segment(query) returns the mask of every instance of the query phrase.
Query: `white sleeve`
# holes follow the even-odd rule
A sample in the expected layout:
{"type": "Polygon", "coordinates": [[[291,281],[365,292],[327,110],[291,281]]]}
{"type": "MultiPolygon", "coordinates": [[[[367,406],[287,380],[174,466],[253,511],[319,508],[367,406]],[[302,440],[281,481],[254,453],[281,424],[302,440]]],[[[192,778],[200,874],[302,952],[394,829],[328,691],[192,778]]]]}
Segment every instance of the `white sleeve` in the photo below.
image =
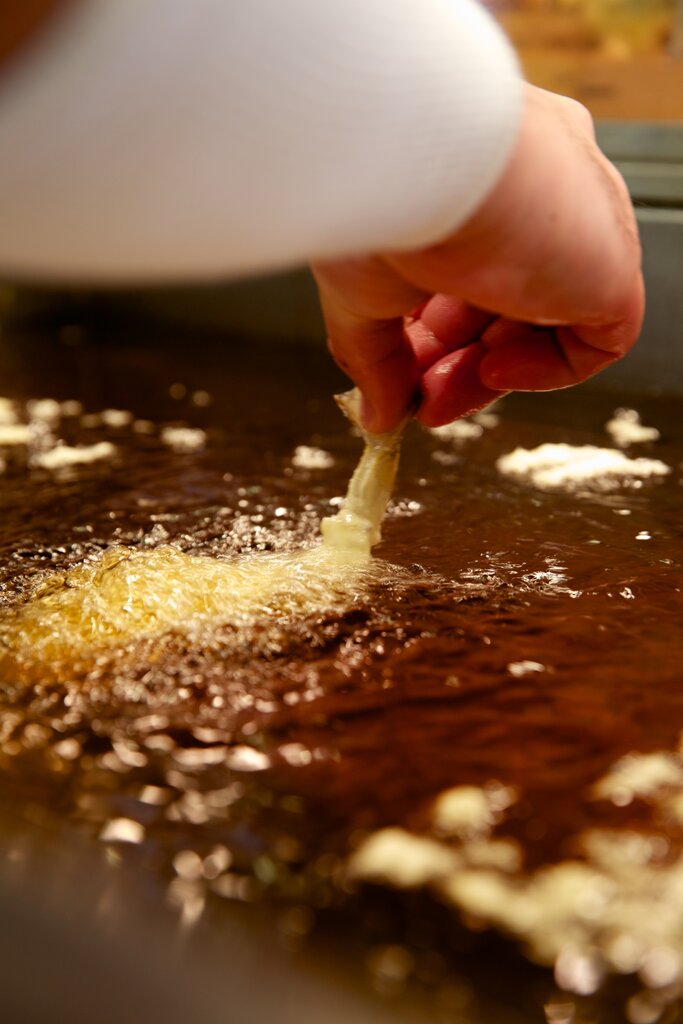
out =
{"type": "Polygon", "coordinates": [[[213,278],[285,267],[313,257],[416,247],[437,241],[474,211],[500,175],[515,137],[521,91],[519,72],[513,51],[491,18],[474,0],[76,0],[44,35],[0,77],[0,274],[4,277],[121,281],[213,278]]]}

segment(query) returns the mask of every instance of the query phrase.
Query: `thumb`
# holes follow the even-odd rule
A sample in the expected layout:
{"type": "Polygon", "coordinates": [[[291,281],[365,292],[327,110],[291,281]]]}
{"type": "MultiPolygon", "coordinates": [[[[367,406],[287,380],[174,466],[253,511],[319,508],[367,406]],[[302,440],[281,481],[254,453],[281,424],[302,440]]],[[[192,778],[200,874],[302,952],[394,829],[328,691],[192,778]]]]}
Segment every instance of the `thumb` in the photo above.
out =
{"type": "Polygon", "coordinates": [[[341,260],[314,266],[331,354],[342,370],[348,374],[363,394],[362,416],[365,427],[373,433],[382,433],[395,427],[410,409],[417,389],[419,376],[416,358],[405,334],[403,317],[426,299],[424,293],[403,280],[375,257],[356,260],[341,260]]]}
{"type": "Polygon", "coordinates": [[[320,295],[328,334],[328,346],[336,362],[361,390],[363,400],[361,409],[364,426],[372,433],[382,433],[395,427],[408,412],[418,386],[418,370],[415,356],[404,334],[403,318],[373,319],[352,313],[320,295]]]}

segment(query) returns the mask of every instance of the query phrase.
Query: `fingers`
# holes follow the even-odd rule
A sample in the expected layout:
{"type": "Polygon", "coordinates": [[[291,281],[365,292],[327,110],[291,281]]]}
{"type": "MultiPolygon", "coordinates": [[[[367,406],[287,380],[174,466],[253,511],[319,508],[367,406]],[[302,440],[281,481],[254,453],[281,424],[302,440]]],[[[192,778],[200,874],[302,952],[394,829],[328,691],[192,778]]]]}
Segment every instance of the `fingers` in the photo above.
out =
{"type": "Polygon", "coordinates": [[[420,320],[440,341],[447,351],[453,351],[467,344],[482,333],[485,327],[495,319],[495,315],[471,305],[460,299],[445,295],[437,294],[425,304],[420,313],[420,320]]]}
{"type": "Polygon", "coordinates": [[[362,414],[364,424],[371,432],[382,433],[397,425],[413,404],[418,382],[418,371],[415,355],[404,334],[403,317],[426,299],[424,293],[402,280],[376,258],[359,260],[343,260],[318,265],[314,268],[328,335],[328,344],[335,361],[360,389],[363,395],[362,414]]]}
{"type": "Polygon", "coordinates": [[[542,328],[501,318],[489,326],[482,334],[481,343],[487,353],[481,362],[481,378],[487,386],[504,390],[545,391],[567,387],[585,380],[610,364],[626,352],[635,342],[639,334],[643,312],[642,290],[636,289],[628,314],[616,324],[597,327],[572,327],[542,328]]]}
{"type": "Polygon", "coordinates": [[[416,416],[425,426],[437,426],[481,409],[508,391],[546,391],[568,387],[586,379],[607,366],[626,351],[638,337],[642,315],[642,296],[634,295],[630,316],[618,324],[597,328],[543,327],[504,318],[496,318],[461,302],[440,296],[430,301],[420,313],[420,318],[408,326],[407,332],[421,372],[422,401],[416,416]]]}
{"type": "Polygon", "coordinates": [[[418,384],[418,371],[414,355],[404,336],[402,318],[384,321],[354,320],[327,310],[325,314],[328,331],[328,344],[335,361],[360,389],[363,395],[362,418],[367,429],[375,433],[382,433],[395,427],[408,412],[413,403],[418,384]]]}
{"type": "Polygon", "coordinates": [[[471,414],[488,405],[501,396],[501,391],[487,386],[482,380],[480,366],[487,353],[480,344],[474,344],[448,354],[424,373],[421,380],[422,401],[415,416],[423,425],[431,427],[441,425],[471,414]]]}
{"type": "Polygon", "coordinates": [[[627,353],[638,339],[642,328],[645,310],[645,288],[642,274],[638,273],[633,281],[630,293],[622,308],[622,314],[617,321],[597,326],[593,325],[585,326],[578,325],[573,328],[574,334],[588,345],[613,353],[619,357],[627,353]]]}
{"type": "Polygon", "coordinates": [[[436,295],[420,310],[419,317],[407,325],[406,332],[416,357],[419,370],[424,371],[448,353],[468,345],[480,336],[485,327],[495,319],[494,314],[476,308],[458,299],[443,295],[436,295]]]}
{"type": "MultiPolygon", "coordinates": [[[[481,379],[490,387],[508,390],[531,391],[545,391],[568,387],[587,378],[614,360],[615,356],[587,345],[578,339],[567,329],[560,329],[556,332],[550,329],[540,329],[524,325],[514,325],[504,340],[497,337],[495,345],[487,350],[487,338],[482,339],[481,379]]],[[[501,328],[509,326],[502,323],[501,328]]]]}
{"type": "Polygon", "coordinates": [[[414,352],[421,375],[420,388],[422,399],[416,415],[425,426],[438,426],[478,410],[491,403],[500,394],[483,385],[480,377],[479,365],[485,353],[480,346],[475,344],[482,332],[494,319],[494,315],[449,296],[436,295],[419,311],[419,317],[407,325],[406,333],[414,352]]]}
{"type": "Polygon", "coordinates": [[[568,387],[586,379],[605,367],[618,358],[615,354],[594,348],[577,338],[569,328],[543,329],[502,320],[496,322],[478,341],[445,355],[423,372],[420,387],[422,398],[416,418],[426,426],[438,426],[480,410],[509,391],[547,391],[568,387]]]}
{"type": "Polygon", "coordinates": [[[381,256],[368,255],[363,257],[314,262],[311,268],[319,288],[322,300],[351,314],[371,320],[389,319],[410,313],[420,306],[424,306],[431,295],[395,272],[381,256]]]}

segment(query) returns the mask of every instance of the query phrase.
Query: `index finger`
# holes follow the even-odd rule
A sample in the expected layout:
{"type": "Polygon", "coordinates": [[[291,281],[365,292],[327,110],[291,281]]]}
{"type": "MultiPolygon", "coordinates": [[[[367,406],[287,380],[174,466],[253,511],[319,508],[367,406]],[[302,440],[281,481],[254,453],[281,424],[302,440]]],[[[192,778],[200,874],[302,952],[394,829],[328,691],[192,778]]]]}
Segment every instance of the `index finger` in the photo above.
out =
{"type": "Polygon", "coordinates": [[[395,427],[406,414],[411,406],[418,384],[418,371],[416,358],[405,336],[402,317],[381,320],[358,316],[336,305],[322,294],[321,301],[328,334],[328,346],[337,364],[358,386],[362,394],[362,420],[367,429],[375,433],[382,433],[395,427]]]}
{"type": "Polygon", "coordinates": [[[405,335],[403,318],[429,297],[424,292],[404,280],[377,256],[315,264],[313,269],[319,290],[330,350],[335,360],[360,389],[363,395],[362,415],[365,426],[372,432],[380,433],[394,428],[411,408],[418,383],[418,370],[415,355],[405,335]]]}

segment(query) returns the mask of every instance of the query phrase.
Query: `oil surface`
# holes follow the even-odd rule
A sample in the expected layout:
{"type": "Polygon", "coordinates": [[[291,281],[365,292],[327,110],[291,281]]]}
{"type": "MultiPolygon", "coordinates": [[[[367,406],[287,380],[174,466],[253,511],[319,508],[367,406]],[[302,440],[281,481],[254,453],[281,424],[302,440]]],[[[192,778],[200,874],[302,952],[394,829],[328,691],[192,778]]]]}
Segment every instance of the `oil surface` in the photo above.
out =
{"type": "MultiPolygon", "coordinates": [[[[494,464],[506,452],[547,442],[610,446],[602,426],[623,399],[575,394],[512,400],[498,408],[499,422],[471,440],[450,441],[410,428],[394,499],[376,555],[390,566],[355,592],[342,611],[323,604],[304,614],[257,618],[237,636],[234,620],[212,625],[210,640],[179,630],[78,655],[48,668],[5,660],[0,681],[2,788],[6,799],[59,821],[69,821],[169,879],[184,914],[201,913],[208,892],[234,900],[266,895],[302,906],[339,906],[351,899],[343,865],[369,834],[392,825],[421,836],[430,832],[435,797],[455,787],[507,787],[516,798],[495,832],[521,850],[525,872],[585,855],[581,837],[595,829],[659,836],[659,859],[674,860],[683,850],[683,828],[645,799],[596,800],[592,788],[625,754],[678,751],[683,722],[681,612],[683,407],[674,401],[639,403],[645,421],[659,427],[662,438],[633,452],[661,459],[673,469],[669,477],[603,492],[542,491],[501,477],[494,464]]],[[[91,368],[76,387],[45,355],[44,376],[11,365],[3,391],[11,397],[79,399],[91,413],[108,406],[129,408],[146,421],[185,420],[208,431],[204,449],[179,453],[163,443],[157,426],[140,431],[67,416],[53,428],[71,445],[110,441],[117,447],[112,459],[59,472],[28,469],[25,449],[2,450],[7,463],[0,498],[0,601],[8,617],[57,574],[98,559],[117,545],[150,551],[170,544],[189,554],[228,559],[245,552],[292,552],[313,542],[323,517],[335,511],[361,448],[319,382],[317,358],[268,357],[277,364],[264,374],[259,356],[234,355],[231,369],[204,368],[173,352],[119,348],[72,359],[91,368]],[[328,469],[297,469],[291,457],[298,444],[317,445],[335,458],[328,469]],[[211,405],[193,404],[189,396],[199,387],[212,392],[211,405]],[[181,382],[188,397],[169,398],[169,387],[181,382]]]]}

